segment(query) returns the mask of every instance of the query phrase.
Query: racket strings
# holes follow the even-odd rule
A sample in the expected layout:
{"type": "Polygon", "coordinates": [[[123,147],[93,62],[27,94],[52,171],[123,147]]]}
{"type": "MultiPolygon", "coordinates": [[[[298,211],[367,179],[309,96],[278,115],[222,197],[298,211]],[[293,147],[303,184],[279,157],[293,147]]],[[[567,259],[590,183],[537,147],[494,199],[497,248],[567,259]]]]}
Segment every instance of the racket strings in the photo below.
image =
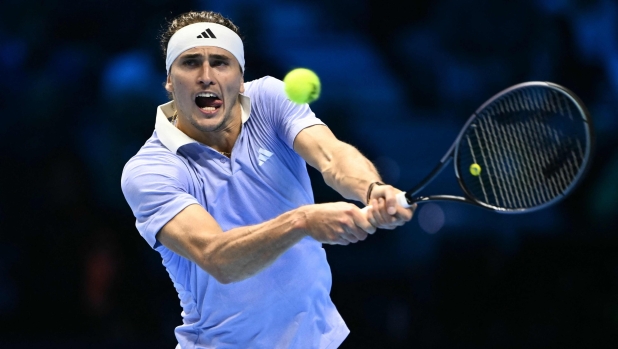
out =
{"type": "MultiPolygon", "coordinates": [[[[579,164],[583,161],[584,155],[579,139],[567,137],[556,129],[552,129],[547,125],[542,123],[535,119],[537,128],[542,129],[546,137],[553,138],[552,148],[551,146],[553,158],[547,164],[543,170],[546,177],[549,177],[555,174],[557,175],[561,185],[561,191],[565,191],[579,170],[579,164]],[[574,152],[579,148],[578,155],[574,152]]],[[[550,98],[553,102],[548,105],[556,106],[560,115],[568,116],[569,120],[574,120],[571,105],[564,96],[559,96],[555,91],[551,91],[550,98]]]]}
{"type": "MultiPolygon", "coordinates": [[[[523,160],[531,159],[533,153],[530,148],[530,142],[520,130],[511,124],[507,124],[508,132],[503,128],[499,129],[502,138],[506,145],[506,153],[518,157],[515,161],[519,162],[522,166],[516,166],[518,176],[521,180],[515,182],[515,194],[516,202],[506,201],[501,205],[511,207],[528,207],[539,204],[543,199],[544,194],[541,190],[539,197],[524,188],[533,186],[540,179],[530,175],[535,173],[533,166],[535,164],[528,161],[522,161],[521,155],[524,155],[523,160]],[[513,151],[519,149],[520,153],[513,151]]],[[[516,94],[515,99],[505,99],[497,104],[501,113],[490,112],[490,116],[495,117],[499,115],[516,115],[515,113],[519,111],[519,106],[523,106],[525,110],[531,111],[530,103],[534,104],[535,100],[529,100],[520,94],[516,94]]],[[[493,123],[491,117],[488,122],[493,123]]],[[[499,197],[496,203],[499,204],[499,197]]],[[[505,182],[504,186],[509,186],[505,182]]]]}
{"type": "Polygon", "coordinates": [[[459,153],[463,184],[473,197],[494,206],[515,209],[542,205],[564,194],[580,171],[585,157],[585,134],[577,130],[572,124],[576,124],[576,109],[572,101],[562,94],[552,90],[531,88],[512,91],[495,101],[479,112],[477,118],[465,135],[467,150],[459,153]],[[477,176],[469,174],[466,167],[473,163],[481,165],[481,174],[477,176]]]}
{"type": "Polygon", "coordinates": [[[533,186],[540,180],[533,175],[536,173],[533,162],[525,161],[532,158],[533,152],[530,144],[525,135],[512,125],[508,125],[508,130],[502,129],[502,136],[506,143],[507,151],[512,152],[516,157],[514,161],[522,165],[514,167],[517,169],[517,175],[521,180],[516,182],[517,184],[516,193],[518,193],[517,198],[522,198],[513,205],[519,207],[531,206],[540,204],[543,200],[543,192],[540,192],[540,196],[534,194],[539,192],[530,191],[525,189],[533,186]],[[520,148],[520,154],[513,151],[520,148]]]}
{"type": "MultiPolygon", "coordinates": [[[[568,179],[564,171],[559,171],[554,180],[550,180],[551,178],[550,174],[547,170],[548,166],[557,165],[557,167],[568,171],[569,167],[564,165],[560,158],[559,153],[563,151],[565,144],[561,144],[561,140],[570,140],[565,135],[555,129],[550,128],[539,115],[536,115],[522,125],[528,130],[527,137],[528,141],[532,144],[536,144],[536,152],[532,152],[532,155],[536,155],[540,158],[528,157],[529,160],[538,165],[545,164],[545,166],[537,166],[536,174],[545,188],[549,193],[549,197],[553,198],[566,190],[572,179],[576,173],[571,173],[568,179]]],[[[567,116],[572,120],[572,115],[569,109],[565,98],[555,98],[558,97],[555,93],[543,96],[543,105],[550,107],[549,109],[556,112],[560,115],[567,116]],[[547,102],[554,97],[554,103],[547,102]]],[[[543,188],[536,188],[537,192],[544,193],[543,188]]]]}
{"type": "Polygon", "coordinates": [[[492,154],[496,155],[492,162],[499,164],[495,171],[500,187],[500,192],[504,194],[497,198],[496,203],[506,207],[520,207],[532,204],[534,200],[524,188],[531,185],[529,181],[528,171],[524,171],[524,168],[527,164],[517,157],[519,154],[513,152],[518,139],[514,137],[504,137],[505,133],[503,129],[497,127],[491,118],[483,119],[483,128],[488,130],[486,137],[491,141],[491,147],[496,149],[492,154]],[[512,178],[518,178],[519,180],[513,182],[512,178]],[[517,166],[518,162],[525,166],[517,166]]]}
{"type": "Polygon", "coordinates": [[[499,130],[496,130],[490,119],[486,119],[487,122],[483,123],[482,131],[487,130],[486,136],[490,146],[489,145],[492,163],[495,167],[495,172],[497,180],[496,182],[499,187],[499,191],[506,207],[513,207],[519,193],[520,192],[511,190],[508,181],[507,175],[510,170],[510,165],[508,155],[504,154],[505,150],[498,137],[499,130]],[[505,160],[503,161],[497,161],[499,160],[505,160]]]}
{"type": "MultiPolygon", "coordinates": [[[[493,123],[491,118],[481,118],[477,128],[481,133],[481,137],[477,137],[478,147],[483,155],[483,148],[487,148],[489,157],[485,158],[486,166],[486,172],[491,185],[495,185],[499,194],[494,196],[494,203],[487,197],[484,199],[488,202],[497,206],[506,207],[515,207],[525,205],[531,198],[522,189],[522,185],[521,181],[512,182],[508,180],[507,175],[512,164],[509,164],[508,157],[513,146],[518,140],[511,137],[505,138],[505,144],[501,144],[501,141],[503,132],[493,123]],[[505,159],[508,161],[501,161],[505,159]]],[[[508,111],[511,105],[497,104],[502,111],[508,111]]],[[[496,110],[487,110],[491,116],[495,115],[496,110]]],[[[521,169],[517,167],[512,167],[521,175],[521,169]]],[[[527,182],[527,176],[522,179],[527,182]]]]}
{"type": "MultiPolygon", "coordinates": [[[[536,171],[537,177],[549,193],[551,197],[553,197],[564,191],[570,182],[570,180],[567,181],[563,171],[559,172],[555,181],[546,180],[550,177],[547,168],[553,164],[561,166],[562,162],[558,155],[562,146],[560,140],[564,135],[558,134],[556,130],[550,130],[545,123],[543,123],[539,115],[534,115],[529,121],[521,124],[527,130],[526,139],[530,144],[536,145],[536,152],[528,152],[529,156],[524,164],[546,164],[546,166],[541,168],[537,166],[536,171]],[[545,151],[539,151],[539,149],[545,149],[545,151]]],[[[544,103],[544,105],[554,107],[552,109],[558,112],[565,112],[566,108],[562,108],[562,103],[544,103]]],[[[537,192],[544,193],[543,188],[537,188],[537,192]]],[[[520,92],[518,97],[522,98],[520,92]]],[[[530,108],[529,111],[534,111],[530,108]]]]}
{"type": "MultiPolygon", "coordinates": [[[[482,191],[485,202],[489,202],[489,197],[487,193],[487,191],[484,184],[483,185],[483,181],[479,181],[480,187],[482,191]]],[[[491,177],[489,177],[490,184],[490,188],[493,192],[494,197],[496,197],[495,188],[495,187],[491,181],[491,177]]],[[[474,152],[471,152],[473,163],[478,163],[479,161],[476,156],[474,152]]],[[[466,137],[466,138],[469,148],[472,149],[472,144],[469,136],[466,137]]],[[[480,152],[481,150],[481,155],[484,160],[485,156],[483,153],[483,149],[481,147],[480,152]]],[[[476,129],[474,129],[475,134],[478,140],[478,134],[476,129]]]]}

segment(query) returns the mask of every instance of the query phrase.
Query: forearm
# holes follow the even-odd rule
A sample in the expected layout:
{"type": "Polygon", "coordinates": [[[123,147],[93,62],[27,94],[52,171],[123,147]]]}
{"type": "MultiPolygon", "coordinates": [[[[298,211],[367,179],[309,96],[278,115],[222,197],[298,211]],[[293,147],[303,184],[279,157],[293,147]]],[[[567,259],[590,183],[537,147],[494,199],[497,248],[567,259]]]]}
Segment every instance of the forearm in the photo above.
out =
{"type": "Polygon", "coordinates": [[[322,243],[347,245],[365,239],[368,233],[373,233],[375,229],[355,205],[344,202],[322,204],[305,205],[285,213],[273,219],[256,225],[239,227],[224,232],[210,214],[200,205],[190,205],[175,216],[157,234],[158,241],[171,250],[195,263],[222,283],[240,281],[258,273],[269,266],[286,251],[305,237],[309,236],[322,243]]]}
{"type": "Polygon", "coordinates": [[[345,143],[340,143],[335,151],[332,152],[329,160],[322,170],[322,174],[325,181],[328,185],[347,199],[356,200],[366,204],[366,196],[369,185],[373,182],[382,180],[373,164],[354,147],[345,143]]]}
{"type": "Polygon", "coordinates": [[[212,237],[203,250],[203,259],[204,268],[212,274],[220,281],[224,283],[239,281],[254,275],[269,266],[281,255],[305,236],[305,232],[302,228],[302,213],[295,209],[269,221],[255,225],[235,228],[212,237]]]}

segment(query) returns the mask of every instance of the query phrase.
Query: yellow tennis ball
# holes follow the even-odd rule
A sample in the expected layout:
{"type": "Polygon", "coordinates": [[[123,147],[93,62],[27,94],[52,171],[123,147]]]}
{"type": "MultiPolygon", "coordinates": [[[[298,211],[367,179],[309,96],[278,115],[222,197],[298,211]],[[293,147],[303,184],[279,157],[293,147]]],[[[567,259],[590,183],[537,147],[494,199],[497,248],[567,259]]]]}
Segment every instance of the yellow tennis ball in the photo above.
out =
{"type": "Polygon", "coordinates": [[[304,68],[298,68],[289,72],[283,79],[285,92],[289,99],[297,104],[310,103],[316,100],[320,96],[321,88],[321,84],[317,75],[311,70],[304,68]]]}
{"type": "Polygon", "coordinates": [[[479,164],[473,163],[470,167],[470,173],[474,176],[479,176],[481,172],[481,168],[479,164]]]}

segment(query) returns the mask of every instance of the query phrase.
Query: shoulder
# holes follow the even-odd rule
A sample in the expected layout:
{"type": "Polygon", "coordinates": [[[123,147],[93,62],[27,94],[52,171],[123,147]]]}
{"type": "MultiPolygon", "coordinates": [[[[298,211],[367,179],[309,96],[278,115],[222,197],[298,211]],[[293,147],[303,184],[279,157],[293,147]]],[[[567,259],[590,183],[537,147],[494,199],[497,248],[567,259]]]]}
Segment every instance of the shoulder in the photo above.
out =
{"type": "Polygon", "coordinates": [[[250,98],[252,111],[270,118],[284,118],[290,115],[301,114],[310,112],[308,105],[297,104],[290,101],[287,96],[284,89],[284,82],[276,78],[270,76],[267,76],[245,83],[245,95],[250,98]]]}
{"type": "Polygon", "coordinates": [[[252,100],[256,99],[257,100],[276,99],[281,98],[285,99],[284,86],[284,82],[276,78],[269,76],[264,76],[264,77],[254,80],[245,83],[245,90],[244,94],[251,98],[252,100]]]}
{"type": "Polygon", "coordinates": [[[246,82],[245,83],[246,94],[247,93],[251,94],[269,92],[267,91],[274,92],[283,92],[283,81],[280,80],[271,76],[264,76],[264,77],[246,82]]]}
{"type": "Polygon", "coordinates": [[[128,160],[123,169],[121,182],[123,189],[130,185],[144,185],[148,183],[147,177],[151,179],[154,177],[165,178],[178,181],[185,181],[189,177],[188,168],[184,159],[180,156],[173,153],[162,144],[156,137],[156,132],[142,147],[133,157],[128,160]]]}
{"type": "Polygon", "coordinates": [[[166,164],[177,165],[182,165],[183,163],[182,159],[179,155],[172,153],[169,149],[165,147],[157,137],[156,138],[156,131],[151,138],[146,142],[134,156],[129,159],[125,166],[125,169],[137,167],[145,164],[154,166],[166,164]]]}

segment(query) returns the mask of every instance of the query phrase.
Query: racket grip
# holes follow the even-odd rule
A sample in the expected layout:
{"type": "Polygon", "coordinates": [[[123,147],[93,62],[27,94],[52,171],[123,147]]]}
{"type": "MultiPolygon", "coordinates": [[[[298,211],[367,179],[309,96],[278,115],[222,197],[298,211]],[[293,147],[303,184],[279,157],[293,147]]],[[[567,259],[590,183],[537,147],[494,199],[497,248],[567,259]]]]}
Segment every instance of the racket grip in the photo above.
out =
{"type": "MultiPolygon", "coordinates": [[[[396,197],[397,203],[404,208],[408,208],[412,206],[408,203],[408,202],[405,196],[406,193],[405,192],[401,192],[396,195],[396,197]]],[[[361,211],[366,215],[368,210],[373,206],[370,205],[368,205],[361,209],[361,211]]]]}
{"type": "Polygon", "coordinates": [[[396,198],[399,205],[405,208],[410,208],[411,206],[408,202],[407,198],[405,196],[406,192],[401,192],[396,195],[396,198]]]}

